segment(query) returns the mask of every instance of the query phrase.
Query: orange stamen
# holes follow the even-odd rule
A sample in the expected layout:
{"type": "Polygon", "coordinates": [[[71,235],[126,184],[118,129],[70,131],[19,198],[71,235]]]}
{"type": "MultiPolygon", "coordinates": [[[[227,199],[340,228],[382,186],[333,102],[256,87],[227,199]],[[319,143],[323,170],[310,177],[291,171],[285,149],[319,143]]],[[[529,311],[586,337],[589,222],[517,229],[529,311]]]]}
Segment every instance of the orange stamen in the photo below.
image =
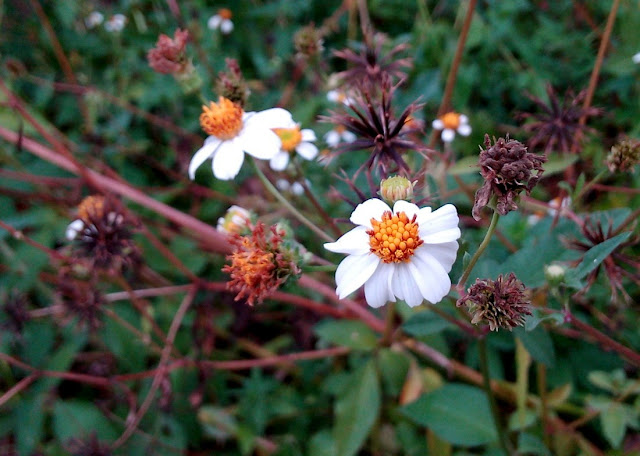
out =
{"type": "Polygon", "coordinates": [[[220,96],[218,103],[211,102],[208,107],[203,105],[203,111],[200,116],[200,124],[204,132],[223,140],[228,140],[236,137],[243,127],[242,117],[244,112],[242,108],[228,99],[220,96]]]}
{"type": "Polygon", "coordinates": [[[418,225],[416,222],[416,215],[410,220],[404,212],[392,214],[389,210],[382,215],[382,221],[371,219],[373,229],[366,232],[370,237],[370,251],[375,254],[386,263],[392,263],[407,262],[414,253],[415,249],[425,242],[419,238],[418,231],[418,225]]]}

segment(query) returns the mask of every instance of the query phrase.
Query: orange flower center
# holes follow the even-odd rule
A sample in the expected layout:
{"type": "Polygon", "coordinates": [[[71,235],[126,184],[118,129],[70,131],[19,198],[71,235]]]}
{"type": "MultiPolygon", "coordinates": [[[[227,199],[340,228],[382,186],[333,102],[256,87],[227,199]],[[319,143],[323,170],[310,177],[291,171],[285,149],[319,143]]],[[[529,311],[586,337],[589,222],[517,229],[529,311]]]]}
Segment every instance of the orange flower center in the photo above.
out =
{"type": "Polygon", "coordinates": [[[454,130],[458,128],[460,124],[460,114],[454,112],[450,112],[443,115],[440,119],[443,123],[445,129],[452,129],[454,130]]]}
{"type": "Polygon", "coordinates": [[[218,103],[211,102],[208,107],[203,104],[203,111],[200,116],[200,124],[204,132],[223,140],[228,140],[237,136],[243,126],[242,116],[244,112],[242,107],[223,97],[219,97],[218,103]]]}
{"type": "Polygon", "coordinates": [[[294,150],[302,140],[302,135],[299,126],[292,128],[278,128],[272,129],[278,136],[281,140],[281,149],[285,151],[290,152],[294,150]]]}
{"type": "Polygon", "coordinates": [[[104,213],[104,197],[100,195],[95,195],[84,198],[78,207],[78,217],[86,223],[91,223],[91,219],[99,219],[103,217],[104,213]]]}
{"type": "Polygon", "coordinates": [[[418,231],[418,225],[416,222],[416,215],[410,220],[407,215],[403,212],[394,215],[389,210],[382,215],[382,221],[371,219],[373,229],[366,232],[370,237],[370,251],[376,254],[384,263],[392,263],[407,262],[414,253],[415,249],[425,242],[419,238],[418,231]]]}
{"type": "Polygon", "coordinates": [[[232,17],[232,11],[226,8],[222,8],[220,9],[219,9],[217,14],[224,20],[230,20],[232,17]]]}

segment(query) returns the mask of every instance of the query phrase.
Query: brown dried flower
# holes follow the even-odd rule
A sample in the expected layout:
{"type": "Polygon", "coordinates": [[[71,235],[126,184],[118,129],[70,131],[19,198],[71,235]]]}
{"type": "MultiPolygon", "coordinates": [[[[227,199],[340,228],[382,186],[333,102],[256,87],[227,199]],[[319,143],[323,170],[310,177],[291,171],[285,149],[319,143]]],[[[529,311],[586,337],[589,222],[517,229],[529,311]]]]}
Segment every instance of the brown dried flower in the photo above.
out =
{"type": "Polygon", "coordinates": [[[587,92],[582,91],[576,95],[570,90],[566,92],[563,100],[559,101],[556,92],[549,83],[546,89],[549,100],[548,105],[539,98],[532,95],[527,96],[541,109],[540,113],[524,113],[519,116],[524,119],[530,118],[535,120],[522,126],[526,131],[535,132],[526,145],[531,149],[543,144],[545,154],[555,149],[567,153],[572,151],[579,152],[582,138],[585,132],[590,131],[584,124],[579,123],[582,117],[591,117],[601,114],[601,110],[593,107],[583,108],[582,105],[587,92]]]}
{"type": "Polygon", "coordinates": [[[316,28],[314,24],[310,24],[298,30],[295,34],[293,39],[295,48],[298,56],[305,58],[312,58],[317,56],[324,50],[322,33],[320,29],[316,28]]]}
{"type": "Polygon", "coordinates": [[[613,146],[607,158],[607,166],[611,172],[620,172],[633,171],[635,166],[640,162],[640,140],[630,139],[625,139],[613,146]]]}
{"type": "Polygon", "coordinates": [[[370,168],[378,166],[383,177],[399,172],[405,174],[409,174],[409,167],[402,157],[403,153],[409,150],[425,150],[424,146],[415,141],[412,136],[418,132],[419,125],[410,120],[411,114],[422,107],[414,102],[406,107],[397,118],[394,114],[391,103],[396,87],[392,86],[390,80],[386,77],[377,96],[372,96],[370,92],[364,90],[356,91],[353,102],[349,107],[353,114],[345,113],[331,112],[332,116],[322,119],[338,126],[342,126],[356,135],[356,140],[338,144],[335,149],[335,153],[340,153],[370,149],[372,153],[362,166],[370,168]]]}
{"type": "Polygon", "coordinates": [[[119,270],[124,266],[129,265],[137,259],[137,250],[133,242],[130,227],[132,223],[125,217],[124,212],[114,198],[97,195],[86,197],[78,207],[78,220],[72,222],[67,231],[67,236],[70,240],[74,240],[75,253],[81,257],[90,261],[92,265],[99,268],[119,270]]]}
{"type": "Polygon", "coordinates": [[[476,324],[483,322],[489,325],[490,331],[496,331],[500,328],[511,330],[517,326],[523,326],[526,315],[531,315],[530,306],[530,300],[527,296],[524,285],[521,281],[517,279],[514,273],[510,273],[505,279],[501,274],[496,280],[484,279],[476,279],[476,283],[471,286],[465,295],[460,298],[455,305],[459,307],[466,305],[472,316],[471,324],[476,324]]]}
{"type": "Polygon", "coordinates": [[[186,56],[185,50],[189,35],[187,30],[176,29],[173,39],[163,33],[159,37],[155,48],[149,50],[147,56],[148,61],[151,68],[160,73],[167,74],[175,74],[184,73],[190,65],[190,63],[186,56]]]}
{"type": "Polygon", "coordinates": [[[275,225],[270,227],[270,232],[265,232],[265,225],[259,222],[252,230],[251,235],[243,236],[236,234],[230,237],[230,242],[235,246],[234,252],[226,257],[230,264],[225,266],[222,270],[230,274],[231,279],[227,284],[228,288],[237,293],[235,300],[246,298],[248,305],[253,306],[256,302],[261,303],[290,278],[299,274],[300,270],[295,261],[293,252],[286,248],[283,244],[284,231],[278,229],[275,225]]]}
{"type": "Polygon", "coordinates": [[[365,33],[365,41],[358,54],[350,49],[346,49],[334,52],[334,55],[347,61],[351,68],[336,75],[350,87],[363,89],[372,93],[378,90],[386,79],[396,78],[403,81],[407,76],[403,69],[412,67],[411,58],[398,58],[398,54],[404,51],[410,46],[406,43],[395,46],[385,55],[382,50],[385,40],[384,34],[365,33]]]}
{"type": "Polygon", "coordinates": [[[486,133],[484,142],[485,148],[481,150],[479,158],[480,173],[484,179],[484,184],[476,193],[472,214],[476,220],[480,220],[480,209],[490,203],[492,196],[496,198],[495,209],[500,215],[505,215],[512,210],[517,210],[516,197],[524,190],[529,194],[543,173],[542,165],[547,157],[528,152],[526,147],[517,140],[500,138],[491,145],[490,137],[486,133]]]}
{"type": "Polygon", "coordinates": [[[94,280],[81,280],[75,277],[69,270],[63,269],[59,275],[56,292],[56,298],[58,302],[65,310],[66,316],[70,319],[75,317],[81,325],[86,326],[89,330],[94,330],[101,326],[102,308],[105,302],[102,294],[98,289],[94,280]]]}
{"type": "Polygon", "coordinates": [[[221,96],[244,108],[249,95],[250,91],[237,62],[235,59],[229,58],[225,59],[227,70],[219,73],[215,85],[216,92],[221,96]]]}

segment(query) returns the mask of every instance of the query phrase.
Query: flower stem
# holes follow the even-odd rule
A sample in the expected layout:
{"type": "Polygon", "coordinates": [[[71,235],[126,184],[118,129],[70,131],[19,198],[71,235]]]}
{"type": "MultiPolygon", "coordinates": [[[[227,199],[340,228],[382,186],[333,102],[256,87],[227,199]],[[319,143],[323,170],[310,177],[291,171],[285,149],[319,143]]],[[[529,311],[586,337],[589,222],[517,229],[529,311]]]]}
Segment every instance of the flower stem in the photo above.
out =
{"type": "Polygon", "coordinates": [[[491,222],[483,240],[467,266],[460,279],[457,286],[460,293],[461,293],[469,276],[478,260],[488,245],[494,231],[496,227],[500,216],[498,212],[494,211],[491,222]]]}
{"type": "Polygon", "coordinates": [[[260,169],[255,160],[252,158],[252,162],[259,178],[265,187],[288,211],[302,223],[323,239],[329,242],[333,242],[335,240],[323,231],[296,209],[277,189],[268,179],[260,169]]]}
{"type": "Polygon", "coordinates": [[[303,272],[307,273],[316,272],[333,272],[337,269],[337,265],[331,264],[329,265],[306,265],[302,267],[303,272]]]}
{"type": "Polygon", "coordinates": [[[496,400],[491,386],[491,382],[487,359],[487,354],[486,339],[482,337],[478,339],[478,344],[480,367],[483,379],[483,386],[487,395],[489,402],[500,445],[506,455],[512,455],[511,446],[500,420],[500,414],[496,400]]]}
{"type": "Polygon", "coordinates": [[[386,307],[385,323],[385,327],[382,339],[381,338],[380,344],[383,346],[390,346],[393,338],[395,315],[395,302],[389,302],[386,307]]]}

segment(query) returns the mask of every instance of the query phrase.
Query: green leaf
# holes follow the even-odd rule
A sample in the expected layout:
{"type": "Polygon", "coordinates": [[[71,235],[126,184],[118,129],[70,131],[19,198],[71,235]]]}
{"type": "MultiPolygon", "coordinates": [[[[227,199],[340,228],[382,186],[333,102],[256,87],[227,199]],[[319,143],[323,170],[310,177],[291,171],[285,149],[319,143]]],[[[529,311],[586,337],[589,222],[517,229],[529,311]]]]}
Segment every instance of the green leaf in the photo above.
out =
{"type": "Polygon", "coordinates": [[[60,444],[64,445],[69,439],[76,437],[80,438],[95,433],[99,440],[111,441],[117,438],[118,434],[112,425],[109,419],[102,414],[96,406],[91,403],[83,401],[64,401],[58,400],[54,406],[52,416],[53,432],[60,444]]]}
{"type": "Polygon", "coordinates": [[[311,437],[308,448],[307,453],[310,456],[337,456],[335,442],[331,432],[328,430],[322,430],[311,437]]]}
{"type": "Polygon", "coordinates": [[[468,156],[456,161],[456,163],[447,170],[448,174],[453,176],[457,176],[474,173],[479,174],[478,157],[477,155],[473,156],[468,156]]]}
{"type": "Polygon", "coordinates": [[[601,411],[600,419],[604,435],[613,448],[619,448],[625,435],[627,414],[622,404],[611,402],[608,407],[601,411]]]}
{"type": "Polygon", "coordinates": [[[544,444],[538,437],[531,434],[525,433],[520,433],[518,440],[518,454],[531,454],[545,456],[550,456],[551,454],[548,448],[544,444]]]}
{"type": "Polygon", "coordinates": [[[487,398],[484,392],[478,388],[460,384],[450,383],[430,393],[424,394],[418,400],[400,409],[402,413],[417,423],[429,428],[442,439],[454,444],[464,446],[475,446],[497,441],[497,435],[487,398]]]}
{"type": "Polygon", "coordinates": [[[336,453],[341,456],[354,456],[364,443],[377,419],[380,411],[381,401],[381,391],[374,361],[370,360],[358,371],[354,373],[352,382],[337,402],[335,408],[336,419],[333,434],[336,444],[336,453]]]}
{"type": "Polygon", "coordinates": [[[19,402],[14,411],[14,428],[17,453],[27,455],[32,454],[42,437],[45,414],[43,411],[44,402],[47,396],[43,393],[38,395],[23,399],[19,402]]]}
{"type": "Polygon", "coordinates": [[[551,322],[556,325],[564,324],[564,314],[560,312],[555,312],[550,314],[544,313],[539,309],[533,307],[532,311],[532,315],[527,316],[524,324],[525,331],[532,331],[541,323],[546,321],[551,322]]]}
{"type": "Polygon", "coordinates": [[[555,363],[555,352],[552,340],[548,333],[541,327],[539,327],[532,331],[526,331],[522,328],[516,328],[513,332],[520,340],[531,355],[533,359],[544,364],[548,367],[552,367],[555,363]]]}
{"type": "Polygon", "coordinates": [[[362,350],[371,350],[377,346],[377,338],[374,332],[370,328],[360,321],[346,320],[335,321],[333,320],[325,320],[316,325],[315,330],[316,335],[321,339],[332,344],[362,350]]]}
{"type": "Polygon", "coordinates": [[[386,393],[392,396],[396,396],[400,394],[404,385],[410,365],[410,360],[406,354],[386,348],[378,351],[378,363],[384,387],[386,393]]]}
{"type": "Polygon", "coordinates": [[[577,161],[579,155],[570,155],[562,156],[558,154],[548,154],[549,159],[544,165],[544,177],[561,172],[577,161]]]}
{"type": "Polygon", "coordinates": [[[427,307],[427,310],[421,311],[411,316],[402,326],[403,330],[408,334],[415,337],[423,337],[441,332],[445,329],[453,327],[453,325],[443,318],[434,312],[430,311],[427,307]]]}
{"type": "Polygon", "coordinates": [[[568,271],[566,277],[566,283],[572,286],[576,285],[579,286],[579,281],[601,264],[603,260],[607,257],[623,242],[631,236],[631,232],[625,232],[627,233],[622,233],[595,246],[586,252],[581,263],[574,269],[568,271]]]}

